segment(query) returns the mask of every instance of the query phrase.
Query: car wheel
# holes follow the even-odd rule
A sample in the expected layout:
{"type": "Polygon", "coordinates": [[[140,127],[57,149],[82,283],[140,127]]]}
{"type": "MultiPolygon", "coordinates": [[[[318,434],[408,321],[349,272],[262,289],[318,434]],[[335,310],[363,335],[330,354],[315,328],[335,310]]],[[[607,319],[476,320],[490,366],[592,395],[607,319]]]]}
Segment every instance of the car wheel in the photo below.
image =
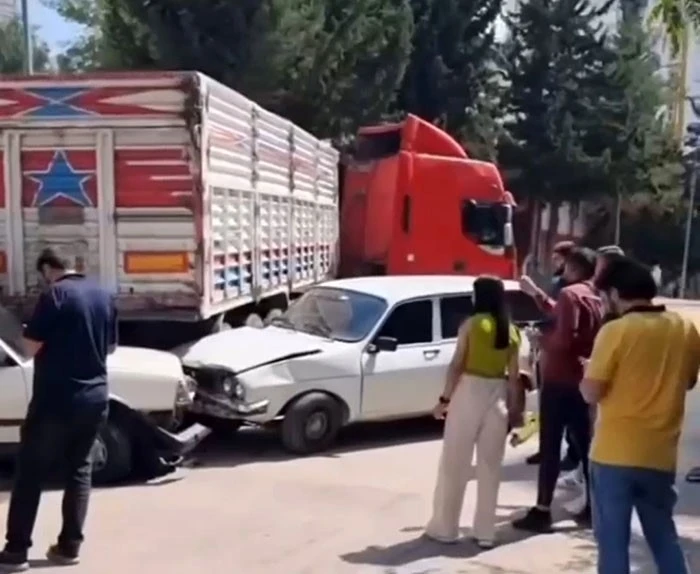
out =
{"type": "Polygon", "coordinates": [[[342,425],[342,409],[338,401],[329,395],[321,393],[310,393],[299,398],[288,409],[281,424],[281,437],[284,447],[289,451],[296,454],[309,454],[325,450],[333,443],[342,425]]]}
{"type": "Polygon", "coordinates": [[[124,428],[115,421],[109,419],[99,434],[92,448],[93,472],[93,481],[97,484],[104,484],[116,482],[123,480],[130,476],[133,468],[132,446],[129,434],[124,428]]]}

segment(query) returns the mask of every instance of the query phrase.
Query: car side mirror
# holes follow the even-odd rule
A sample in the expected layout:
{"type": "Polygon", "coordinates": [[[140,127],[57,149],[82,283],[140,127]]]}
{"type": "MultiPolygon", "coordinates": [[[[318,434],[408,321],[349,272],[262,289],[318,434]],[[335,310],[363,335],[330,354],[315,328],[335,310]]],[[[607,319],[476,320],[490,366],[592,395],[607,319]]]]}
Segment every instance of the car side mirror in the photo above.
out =
{"type": "Polygon", "coordinates": [[[370,345],[368,349],[368,353],[375,354],[381,351],[388,352],[392,352],[397,350],[398,344],[398,340],[392,337],[380,336],[375,339],[370,345]]]}

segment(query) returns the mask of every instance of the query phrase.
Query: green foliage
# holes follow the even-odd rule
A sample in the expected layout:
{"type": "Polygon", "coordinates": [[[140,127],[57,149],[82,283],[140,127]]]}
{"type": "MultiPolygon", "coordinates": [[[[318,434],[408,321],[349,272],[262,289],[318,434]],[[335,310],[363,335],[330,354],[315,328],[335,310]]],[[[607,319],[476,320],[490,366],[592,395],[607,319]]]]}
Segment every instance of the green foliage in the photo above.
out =
{"type": "Polygon", "coordinates": [[[407,64],[412,32],[412,19],[409,0],[236,0],[78,0],[54,0],[63,16],[89,24],[90,32],[75,48],[71,61],[78,64],[81,58],[93,69],[189,69],[198,70],[243,92],[256,101],[322,136],[338,136],[352,131],[358,122],[377,121],[388,108],[407,64]]]}
{"type": "MultiPolygon", "coordinates": [[[[25,54],[23,28],[21,20],[17,18],[0,25],[0,74],[21,74],[24,70],[25,54]]],[[[50,71],[50,56],[48,46],[33,33],[33,62],[35,73],[50,71]]]]}
{"type": "Polygon", "coordinates": [[[599,129],[601,118],[599,101],[608,81],[607,74],[614,57],[607,45],[600,18],[609,8],[609,4],[596,9],[586,0],[530,0],[508,17],[509,36],[504,51],[503,63],[507,84],[505,135],[501,142],[499,158],[508,175],[510,188],[518,194],[555,202],[588,198],[608,192],[605,175],[611,162],[610,151],[589,135],[599,129]]]}
{"type": "Polygon", "coordinates": [[[652,50],[646,33],[638,20],[630,19],[622,25],[612,45],[616,58],[607,73],[607,85],[600,103],[602,122],[599,130],[591,135],[599,141],[603,141],[610,154],[609,189],[611,193],[627,196],[643,193],[649,193],[655,196],[664,193],[678,191],[680,187],[682,171],[680,152],[662,113],[669,98],[665,85],[659,74],[659,62],[652,50]]]}
{"type": "Polygon", "coordinates": [[[686,35],[694,30],[700,30],[700,0],[656,0],[649,15],[649,19],[652,24],[660,24],[667,38],[669,39],[672,55],[676,56],[680,51],[686,35]]]}
{"type": "Polygon", "coordinates": [[[471,2],[456,0],[415,0],[411,3],[415,25],[411,59],[397,98],[396,106],[398,110],[410,112],[436,123],[460,139],[471,153],[478,157],[494,158],[499,109],[498,94],[498,74],[494,73],[494,22],[502,7],[503,0],[478,0],[471,2]]]}

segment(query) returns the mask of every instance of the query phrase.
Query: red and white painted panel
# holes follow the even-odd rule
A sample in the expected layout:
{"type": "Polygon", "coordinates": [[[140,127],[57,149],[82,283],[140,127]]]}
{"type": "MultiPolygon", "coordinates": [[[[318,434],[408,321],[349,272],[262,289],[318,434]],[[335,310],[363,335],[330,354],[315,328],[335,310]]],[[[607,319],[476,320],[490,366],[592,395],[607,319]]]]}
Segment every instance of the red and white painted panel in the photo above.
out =
{"type": "Polygon", "coordinates": [[[21,241],[25,249],[15,247],[6,260],[15,261],[15,295],[36,288],[35,257],[44,245],[52,244],[89,273],[95,273],[128,296],[166,291],[197,293],[194,263],[196,244],[195,232],[191,140],[184,122],[184,74],[154,74],[146,76],[116,75],[61,78],[35,78],[0,82],[0,128],[5,128],[5,155],[0,163],[0,194],[11,206],[17,194],[13,231],[1,234],[21,241]]]}

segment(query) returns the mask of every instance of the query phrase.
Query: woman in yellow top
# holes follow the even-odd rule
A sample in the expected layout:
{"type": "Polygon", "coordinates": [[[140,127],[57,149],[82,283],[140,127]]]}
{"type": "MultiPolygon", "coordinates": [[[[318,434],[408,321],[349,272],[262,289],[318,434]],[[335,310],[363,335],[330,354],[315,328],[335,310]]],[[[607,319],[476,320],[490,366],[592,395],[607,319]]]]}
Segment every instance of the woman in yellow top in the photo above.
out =
{"type": "Polygon", "coordinates": [[[480,277],[474,282],[473,301],[473,314],[460,327],[455,351],[448,369],[444,391],[434,411],[436,418],[446,418],[442,451],[433,505],[433,515],[426,528],[426,535],[435,540],[446,543],[456,542],[459,532],[459,521],[467,483],[472,478],[472,458],[476,448],[477,501],[472,534],[481,548],[490,548],[494,546],[497,500],[502,463],[509,426],[520,426],[524,405],[524,391],[518,383],[518,353],[520,342],[519,330],[511,323],[506,307],[504,287],[501,280],[490,277],[480,277]]]}

